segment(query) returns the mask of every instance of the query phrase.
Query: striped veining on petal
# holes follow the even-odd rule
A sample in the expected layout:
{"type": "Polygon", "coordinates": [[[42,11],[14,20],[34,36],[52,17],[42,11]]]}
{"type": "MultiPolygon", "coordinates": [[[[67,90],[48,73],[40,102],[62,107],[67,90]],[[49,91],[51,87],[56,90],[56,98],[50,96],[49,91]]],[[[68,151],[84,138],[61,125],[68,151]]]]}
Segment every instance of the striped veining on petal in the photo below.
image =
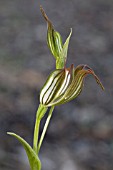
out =
{"type": "MultiPolygon", "coordinates": [[[[46,105],[52,101],[55,97],[57,93],[57,90],[58,92],[59,88],[62,84],[63,78],[64,78],[64,74],[60,75],[58,76],[60,77],[55,77],[54,81],[53,82],[48,90],[50,90],[50,91],[47,101],[45,103],[46,105]]],[[[48,91],[47,90],[47,92],[48,92],[48,91]]],[[[46,93],[45,94],[46,96],[46,93]]]]}
{"type": "Polygon", "coordinates": [[[75,77],[70,87],[69,86],[69,91],[67,91],[66,96],[65,100],[66,98],[66,102],[67,100],[71,100],[79,95],[82,89],[83,85],[83,80],[88,73],[88,71],[84,70],[79,71],[78,73],[75,77]]]}
{"type": "MultiPolygon", "coordinates": [[[[67,93],[66,96],[65,100],[66,98],[67,100],[65,101],[67,101],[71,100],[75,98],[79,95],[82,90],[83,84],[84,79],[86,75],[91,74],[93,75],[97,82],[101,87],[104,91],[104,88],[98,77],[96,76],[94,72],[89,66],[85,65],[81,67],[83,69],[79,71],[77,72],[79,73],[76,72],[74,80],[72,83],[72,86],[69,87],[70,91],[68,91],[70,97],[69,98],[67,93]]],[[[77,69],[79,70],[79,68],[77,69]]]]}
{"type": "Polygon", "coordinates": [[[62,102],[63,97],[65,93],[70,85],[74,77],[73,75],[74,71],[74,68],[73,63],[69,69],[66,69],[65,67],[65,78],[63,82],[62,83],[61,87],[60,87],[58,92],[57,93],[57,94],[53,99],[51,102],[53,102],[49,104],[49,106],[54,105],[52,104],[56,105],[61,102],[62,102]]]}
{"type": "Polygon", "coordinates": [[[79,75],[81,74],[77,75],[74,77],[74,79],[71,84],[62,98],[64,99],[63,102],[64,103],[69,101],[73,99],[71,98],[73,98],[77,97],[80,93],[82,89],[83,83],[83,81],[84,75],[79,75]]]}
{"type": "Polygon", "coordinates": [[[65,78],[56,96],[57,97],[60,95],[62,95],[66,89],[69,83],[71,75],[70,75],[68,70],[66,70],[65,73],[65,78]]]}
{"type": "Polygon", "coordinates": [[[61,84],[63,80],[65,72],[64,73],[64,69],[62,70],[57,70],[52,73],[51,74],[47,80],[43,88],[42,89],[40,96],[40,101],[42,104],[46,104],[52,100],[52,98],[56,92],[56,88],[58,88],[59,84],[61,84]]]}
{"type": "Polygon", "coordinates": [[[68,87],[68,85],[70,82],[69,83],[70,79],[70,75],[68,71],[66,71],[66,75],[64,80],[56,94],[56,96],[54,96],[54,97],[50,104],[49,105],[49,106],[53,105],[54,102],[54,106],[55,105],[60,102],[61,99],[68,87]],[[65,83],[65,84],[64,85],[64,83],[65,83]]]}
{"type": "Polygon", "coordinates": [[[46,92],[51,85],[53,81],[53,77],[57,76],[60,72],[61,74],[61,70],[55,70],[55,71],[51,73],[44,85],[41,91],[40,96],[40,102],[43,103],[42,100],[43,97],[46,92]]]}

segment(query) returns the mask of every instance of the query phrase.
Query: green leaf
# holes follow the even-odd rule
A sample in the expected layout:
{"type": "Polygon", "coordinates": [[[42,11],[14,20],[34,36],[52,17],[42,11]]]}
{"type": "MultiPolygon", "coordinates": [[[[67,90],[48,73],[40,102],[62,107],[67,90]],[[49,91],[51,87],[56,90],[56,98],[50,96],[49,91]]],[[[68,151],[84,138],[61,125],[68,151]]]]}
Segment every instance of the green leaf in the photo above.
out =
{"type": "Polygon", "coordinates": [[[72,27],[70,33],[63,46],[63,49],[61,53],[63,55],[60,55],[64,58],[62,59],[65,59],[66,62],[67,56],[68,47],[70,39],[70,38],[72,34],[72,27]]]}
{"type": "Polygon", "coordinates": [[[31,170],[41,170],[41,163],[38,157],[34,151],[28,143],[22,138],[16,134],[11,132],[7,132],[7,134],[8,134],[15,137],[17,139],[18,139],[23,146],[25,150],[28,157],[29,162],[30,164],[31,170]]]}
{"type": "Polygon", "coordinates": [[[72,34],[72,28],[71,31],[63,46],[61,53],[59,54],[59,58],[57,58],[56,63],[56,67],[57,69],[61,69],[64,68],[64,67],[66,63],[67,57],[67,53],[69,44],[70,38],[72,34]]]}

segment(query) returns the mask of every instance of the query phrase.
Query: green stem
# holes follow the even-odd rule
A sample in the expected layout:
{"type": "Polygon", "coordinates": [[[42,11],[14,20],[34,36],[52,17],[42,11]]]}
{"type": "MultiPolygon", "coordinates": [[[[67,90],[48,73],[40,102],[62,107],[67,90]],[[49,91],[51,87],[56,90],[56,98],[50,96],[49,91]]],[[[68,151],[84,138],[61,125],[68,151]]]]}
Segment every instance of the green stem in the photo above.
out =
{"type": "Polygon", "coordinates": [[[54,106],[53,105],[50,109],[46,122],[44,126],[42,134],[38,144],[38,148],[37,151],[38,149],[38,153],[40,149],[44,138],[49,124],[52,114],[53,110],[54,110],[54,106]]]}
{"type": "Polygon", "coordinates": [[[48,108],[43,106],[43,105],[40,104],[36,114],[36,119],[34,131],[33,145],[33,149],[37,155],[38,152],[37,149],[38,142],[39,130],[40,122],[42,118],[46,112],[48,108]]]}

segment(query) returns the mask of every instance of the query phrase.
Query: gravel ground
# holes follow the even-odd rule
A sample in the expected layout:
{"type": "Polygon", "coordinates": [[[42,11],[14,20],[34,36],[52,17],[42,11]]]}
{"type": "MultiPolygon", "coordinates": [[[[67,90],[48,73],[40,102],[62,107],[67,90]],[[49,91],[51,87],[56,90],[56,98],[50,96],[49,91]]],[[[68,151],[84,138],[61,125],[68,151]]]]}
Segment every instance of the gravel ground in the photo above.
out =
{"type": "MultiPolygon", "coordinates": [[[[55,67],[55,62],[46,44],[46,24],[39,9],[39,5],[41,4],[52,21],[55,27],[61,34],[64,42],[72,27],[73,31],[69,48],[67,66],[73,63],[77,66],[79,64],[87,64],[91,66],[100,78],[105,87],[105,93],[100,89],[92,77],[88,77],[85,83],[84,90],[78,98],[64,105],[56,107],[42,148],[40,154],[40,158],[42,162],[42,170],[113,170],[113,103],[112,105],[113,97],[113,24],[113,0],[61,0],[50,0],[46,1],[32,0],[1,0],[0,3],[0,170],[25,170],[29,170],[28,160],[24,151],[20,144],[13,138],[6,135],[6,131],[14,131],[23,137],[31,144],[35,117],[35,113],[39,103],[39,96],[40,90],[48,75],[55,67]]],[[[44,118],[41,125],[41,131],[43,126],[43,125],[46,118],[44,118]]]]}

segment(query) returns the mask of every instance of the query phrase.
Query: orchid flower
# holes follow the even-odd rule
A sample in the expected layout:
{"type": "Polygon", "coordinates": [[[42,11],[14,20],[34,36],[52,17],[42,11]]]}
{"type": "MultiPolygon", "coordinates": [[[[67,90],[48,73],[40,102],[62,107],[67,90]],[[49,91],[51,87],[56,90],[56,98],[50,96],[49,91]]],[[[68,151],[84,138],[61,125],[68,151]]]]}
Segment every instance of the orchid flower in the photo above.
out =
{"type": "Polygon", "coordinates": [[[98,77],[96,76],[94,72],[89,66],[85,65],[80,65],[75,68],[74,67],[72,64],[70,68],[58,69],[52,72],[48,78],[46,82],[41,91],[40,96],[40,103],[44,105],[45,106],[50,107],[48,106],[53,106],[65,103],[75,98],[79,95],[82,90],[84,83],[84,78],[89,74],[93,75],[96,81],[101,87],[103,90],[104,88],[98,77]]]}

